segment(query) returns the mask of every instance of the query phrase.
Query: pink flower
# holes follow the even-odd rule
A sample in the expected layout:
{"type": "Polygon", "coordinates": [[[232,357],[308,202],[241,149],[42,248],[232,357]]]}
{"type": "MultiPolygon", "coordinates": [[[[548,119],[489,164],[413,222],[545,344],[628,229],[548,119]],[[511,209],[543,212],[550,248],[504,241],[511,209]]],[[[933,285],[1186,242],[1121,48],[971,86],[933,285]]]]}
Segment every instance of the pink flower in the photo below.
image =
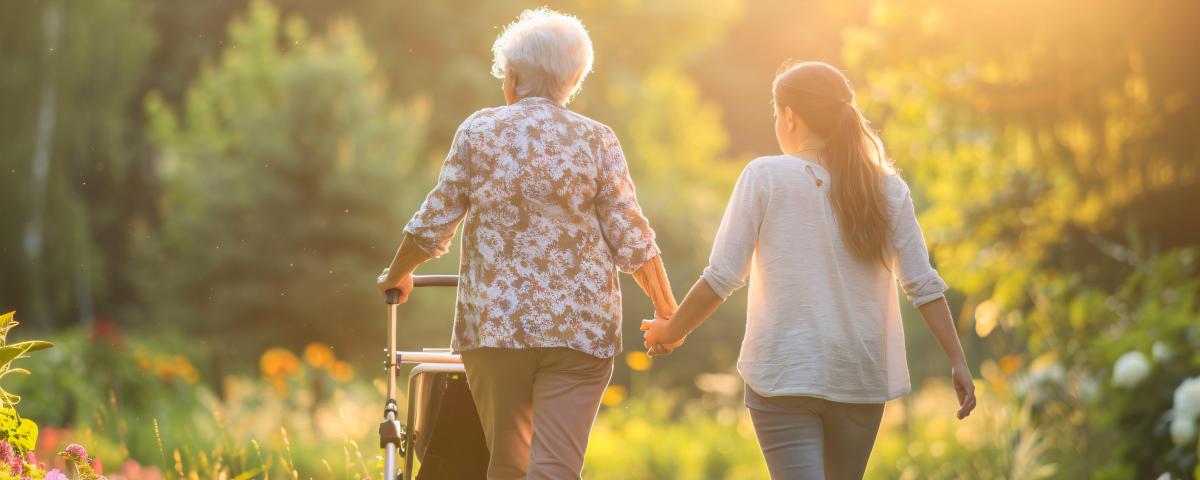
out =
{"type": "Polygon", "coordinates": [[[8,465],[11,474],[16,475],[23,473],[23,463],[21,458],[10,444],[6,441],[0,440],[0,461],[8,465]]]}
{"type": "Polygon", "coordinates": [[[44,480],[69,480],[67,476],[57,469],[52,469],[44,475],[44,480]]]}
{"type": "Polygon", "coordinates": [[[88,457],[87,453],[83,446],[76,444],[71,444],[66,447],[65,452],[70,455],[74,455],[86,461],[88,457]]]}
{"type": "Polygon", "coordinates": [[[146,480],[163,480],[163,476],[157,467],[149,466],[151,467],[143,466],[134,460],[129,459],[122,465],[121,472],[124,478],[146,480]]]}

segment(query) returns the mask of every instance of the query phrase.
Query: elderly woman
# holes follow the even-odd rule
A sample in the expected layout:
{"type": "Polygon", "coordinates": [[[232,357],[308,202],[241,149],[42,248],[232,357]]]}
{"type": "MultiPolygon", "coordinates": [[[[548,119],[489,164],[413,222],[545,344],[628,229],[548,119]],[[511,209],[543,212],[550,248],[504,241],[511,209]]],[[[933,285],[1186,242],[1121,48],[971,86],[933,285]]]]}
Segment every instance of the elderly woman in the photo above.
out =
{"type": "Polygon", "coordinates": [[[495,40],[493,74],[502,79],[506,106],[483,109],[471,115],[459,126],[437,183],[409,223],[395,259],[378,280],[380,290],[400,288],[402,303],[412,289],[411,273],[422,262],[445,253],[460,221],[464,222],[459,286],[452,349],[461,352],[490,453],[489,479],[538,478],[561,479],[580,478],[589,433],[613,368],[613,358],[621,349],[621,297],[615,270],[631,273],[653,302],[657,316],[670,316],[676,307],[652,231],[638,204],[626,161],[611,128],[565,108],[592,67],[593,53],[590,37],[578,19],[546,9],[525,11],[495,40]]]}

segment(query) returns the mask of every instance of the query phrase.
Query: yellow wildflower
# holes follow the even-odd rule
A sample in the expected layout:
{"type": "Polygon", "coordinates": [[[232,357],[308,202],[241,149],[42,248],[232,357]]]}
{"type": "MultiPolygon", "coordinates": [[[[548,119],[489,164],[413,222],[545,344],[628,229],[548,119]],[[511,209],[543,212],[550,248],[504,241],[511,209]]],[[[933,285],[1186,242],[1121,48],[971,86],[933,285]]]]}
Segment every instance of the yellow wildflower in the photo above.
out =
{"type": "Polygon", "coordinates": [[[625,387],[621,385],[611,385],[605,389],[601,400],[603,405],[612,406],[622,403],[627,397],[627,391],[625,387]]]}

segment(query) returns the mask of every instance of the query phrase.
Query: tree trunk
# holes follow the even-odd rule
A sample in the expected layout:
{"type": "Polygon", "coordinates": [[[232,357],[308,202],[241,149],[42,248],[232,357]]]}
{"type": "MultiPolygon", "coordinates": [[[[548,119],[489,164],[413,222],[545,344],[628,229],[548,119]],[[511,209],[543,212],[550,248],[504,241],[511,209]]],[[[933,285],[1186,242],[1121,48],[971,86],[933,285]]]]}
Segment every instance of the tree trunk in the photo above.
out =
{"type": "Polygon", "coordinates": [[[61,35],[61,6],[56,2],[46,2],[43,18],[45,45],[43,56],[44,76],[40,95],[34,151],[32,160],[31,199],[32,209],[29,222],[24,233],[24,244],[25,252],[30,261],[30,299],[31,317],[40,322],[45,322],[52,327],[53,319],[48,315],[46,303],[45,266],[42,261],[47,182],[51,163],[55,129],[57,96],[54,55],[61,35]]]}

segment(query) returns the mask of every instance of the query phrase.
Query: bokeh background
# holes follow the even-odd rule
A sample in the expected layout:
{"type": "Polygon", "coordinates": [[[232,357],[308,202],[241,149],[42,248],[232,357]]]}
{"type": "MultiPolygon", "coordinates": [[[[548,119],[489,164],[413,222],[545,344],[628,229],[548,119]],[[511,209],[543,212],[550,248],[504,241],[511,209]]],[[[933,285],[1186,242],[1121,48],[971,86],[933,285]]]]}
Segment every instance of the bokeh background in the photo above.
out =
{"type": "MultiPolygon", "coordinates": [[[[521,1],[245,0],[32,0],[6,3],[0,23],[0,313],[14,311],[22,325],[9,339],[44,338],[57,344],[14,363],[33,373],[0,378],[4,389],[24,397],[16,409],[40,426],[36,451],[45,460],[71,442],[86,444],[110,478],[380,478],[375,429],[381,409],[385,312],[372,280],[391,258],[407,220],[432,185],[455,126],[474,110],[503,103],[499,81],[489,75],[491,41],[522,10],[543,4],[521,1]]],[[[918,314],[904,301],[913,394],[889,403],[867,478],[1196,478],[1196,417],[1200,412],[1200,370],[1200,136],[1200,3],[1189,0],[625,0],[548,2],[584,20],[596,45],[597,64],[571,108],[608,124],[618,133],[679,296],[699,276],[733,181],[750,158],[777,153],[771,126],[770,81],[786,59],[824,60],[841,67],[857,85],[859,101],[911,186],[935,265],[952,287],[949,296],[980,392],[980,408],[959,422],[947,363],[918,314]]],[[[628,277],[625,281],[626,345],[595,429],[584,476],[591,479],[767,478],[733,368],[744,325],[745,292],[738,293],[674,355],[652,361],[638,351],[637,324],[652,308],[628,277]]],[[[453,293],[421,290],[401,309],[400,347],[448,346],[453,293]]],[[[446,255],[418,273],[453,273],[458,255],[446,255]]]]}

